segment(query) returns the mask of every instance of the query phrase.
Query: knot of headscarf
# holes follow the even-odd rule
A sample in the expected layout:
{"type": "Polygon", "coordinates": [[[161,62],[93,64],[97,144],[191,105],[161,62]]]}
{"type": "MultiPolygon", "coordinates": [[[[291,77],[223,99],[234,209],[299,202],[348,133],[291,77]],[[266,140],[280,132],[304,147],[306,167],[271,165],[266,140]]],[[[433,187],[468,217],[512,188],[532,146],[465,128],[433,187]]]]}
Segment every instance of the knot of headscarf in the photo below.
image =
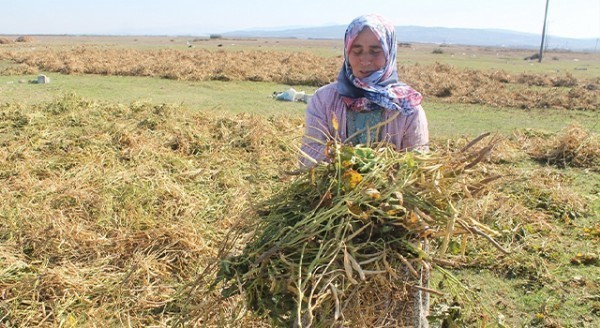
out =
{"type": "Polygon", "coordinates": [[[406,84],[398,81],[398,77],[396,61],[396,39],[394,26],[384,18],[378,15],[371,14],[358,17],[351,22],[345,32],[344,63],[337,79],[338,83],[337,88],[344,102],[351,111],[370,111],[384,108],[390,110],[400,111],[405,115],[411,115],[421,103],[422,95],[406,84]],[[348,54],[354,41],[358,35],[366,27],[370,28],[380,41],[386,58],[386,65],[366,78],[360,79],[355,77],[350,66],[348,54]]]}

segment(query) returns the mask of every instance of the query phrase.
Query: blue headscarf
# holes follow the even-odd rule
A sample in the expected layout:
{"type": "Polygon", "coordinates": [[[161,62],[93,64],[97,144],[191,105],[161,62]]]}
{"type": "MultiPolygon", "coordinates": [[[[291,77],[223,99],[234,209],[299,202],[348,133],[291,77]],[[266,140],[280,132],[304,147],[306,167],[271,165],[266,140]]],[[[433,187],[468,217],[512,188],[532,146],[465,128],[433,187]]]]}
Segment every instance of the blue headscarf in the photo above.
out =
{"type": "Polygon", "coordinates": [[[378,15],[371,14],[358,17],[351,22],[345,32],[344,64],[337,78],[338,83],[337,88],[348,108],[354,111],[370,111],[384,108],[390,110],[400,111],[405,115],[411,115],[421,103],[422,95],[404,83],[398,81],[396,58],[396,43],[395,28],[392,23],[378,15]],[[386,58],[386,63],[383,68],[362,79],[356,78],[352,73],[348,55],[352,45],[357,36],[366,27],[370,28],[379,40],[386,58]]]}

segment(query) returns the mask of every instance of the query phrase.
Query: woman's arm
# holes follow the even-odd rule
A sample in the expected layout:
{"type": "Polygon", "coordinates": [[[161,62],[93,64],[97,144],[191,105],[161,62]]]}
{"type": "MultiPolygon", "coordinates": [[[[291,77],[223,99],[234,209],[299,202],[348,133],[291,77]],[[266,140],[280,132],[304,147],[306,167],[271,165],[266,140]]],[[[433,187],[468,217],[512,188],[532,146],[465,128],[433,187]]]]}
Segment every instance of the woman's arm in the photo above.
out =
{"type": "Polygon", "coordinates": [[[302,140],[301,151],[299,158],[301,167],[308,167],[313,166],[315,161],[321,161],[325,159],[325,145],[328,139],[329,131],[329,125],[326,113],[326,106],[325,106],[320,92],[316,92],[311,98],[307,106],[305,121],[305,133],[302,140]]]}
{"type": "Polygon", "coordinates": [[[427,151],[429,150],[429,138],[428,123],[424,109],[419,105],[414,113],[407,118],[407,122],[406,129],[403,135],[401,145],[402,149],[410,150],[427,151]]]}

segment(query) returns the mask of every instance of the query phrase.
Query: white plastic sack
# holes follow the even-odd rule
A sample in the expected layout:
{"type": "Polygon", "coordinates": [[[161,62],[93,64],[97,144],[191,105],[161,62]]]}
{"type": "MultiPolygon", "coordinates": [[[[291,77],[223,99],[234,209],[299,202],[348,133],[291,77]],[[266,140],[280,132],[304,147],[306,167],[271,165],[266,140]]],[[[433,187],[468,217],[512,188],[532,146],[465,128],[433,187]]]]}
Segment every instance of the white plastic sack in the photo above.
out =
{"type": "Polygon", "coordinates": [[[296,96],[298,92],[295,89],[291,88],[289,89],[276,95],[276,99],[278,100],[289,101],[294,101],[296,100],[296,96]]]}
{"type": "Polygon", "coordinates": [[[305,103],[309,103],[308,102],[312,96],[312,94],[307,94],[303,91],[296,91],[295,89],[291,88],[283,92],[274,92],[273,95],[276,100],[289,101],[300,101],[305,103]]]}

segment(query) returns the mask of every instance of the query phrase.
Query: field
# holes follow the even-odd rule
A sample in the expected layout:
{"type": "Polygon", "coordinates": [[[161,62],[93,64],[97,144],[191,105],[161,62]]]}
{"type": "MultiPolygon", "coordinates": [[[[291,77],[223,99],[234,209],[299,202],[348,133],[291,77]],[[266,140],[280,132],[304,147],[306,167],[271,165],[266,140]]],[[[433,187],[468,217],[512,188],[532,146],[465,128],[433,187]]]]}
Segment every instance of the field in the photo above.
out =
{"type": "MultiPolygon", "coordinates": [[[[286,188],[294,178],[285,172],[296,170],[297,147],[302,134],[305,103],[274,101],[272,94],[292,87],[308,93],[334,79],[341,64],[341,40],[251,39],[200,39],[188,37],[106,37],[34,36],[32,42],[0,44],[0,327],[192,326],[203,327],[269,327],[269,320],[246,311],[242,298],[221,299],[219,290],[208,289],[214,278],[214,263],[232,227],[250,227],[256,219],[256,206],[286,188]],[[52,79],[49,84],[32,83],[41,72],[52,79]]],[[[400,78],[424,93],[433,152],[454,151],[484,132],[495,136],[493,151],[483,161],[479,170],[500,174],[469,214],[501,232],[499,243],[511,253],[507,255],[474,238],[461,249],[461,238],[454,240],[445,268],[473,293],[479,306],[452,297],[443,277],[436,272],[431,286],[444,296],[433,295],[432,313],[459,327],[600,327],[600,53],[547,52],[542,63],[522,59],[536,51],[448,45],[411,44],[399,47],[400,78]]]]}

